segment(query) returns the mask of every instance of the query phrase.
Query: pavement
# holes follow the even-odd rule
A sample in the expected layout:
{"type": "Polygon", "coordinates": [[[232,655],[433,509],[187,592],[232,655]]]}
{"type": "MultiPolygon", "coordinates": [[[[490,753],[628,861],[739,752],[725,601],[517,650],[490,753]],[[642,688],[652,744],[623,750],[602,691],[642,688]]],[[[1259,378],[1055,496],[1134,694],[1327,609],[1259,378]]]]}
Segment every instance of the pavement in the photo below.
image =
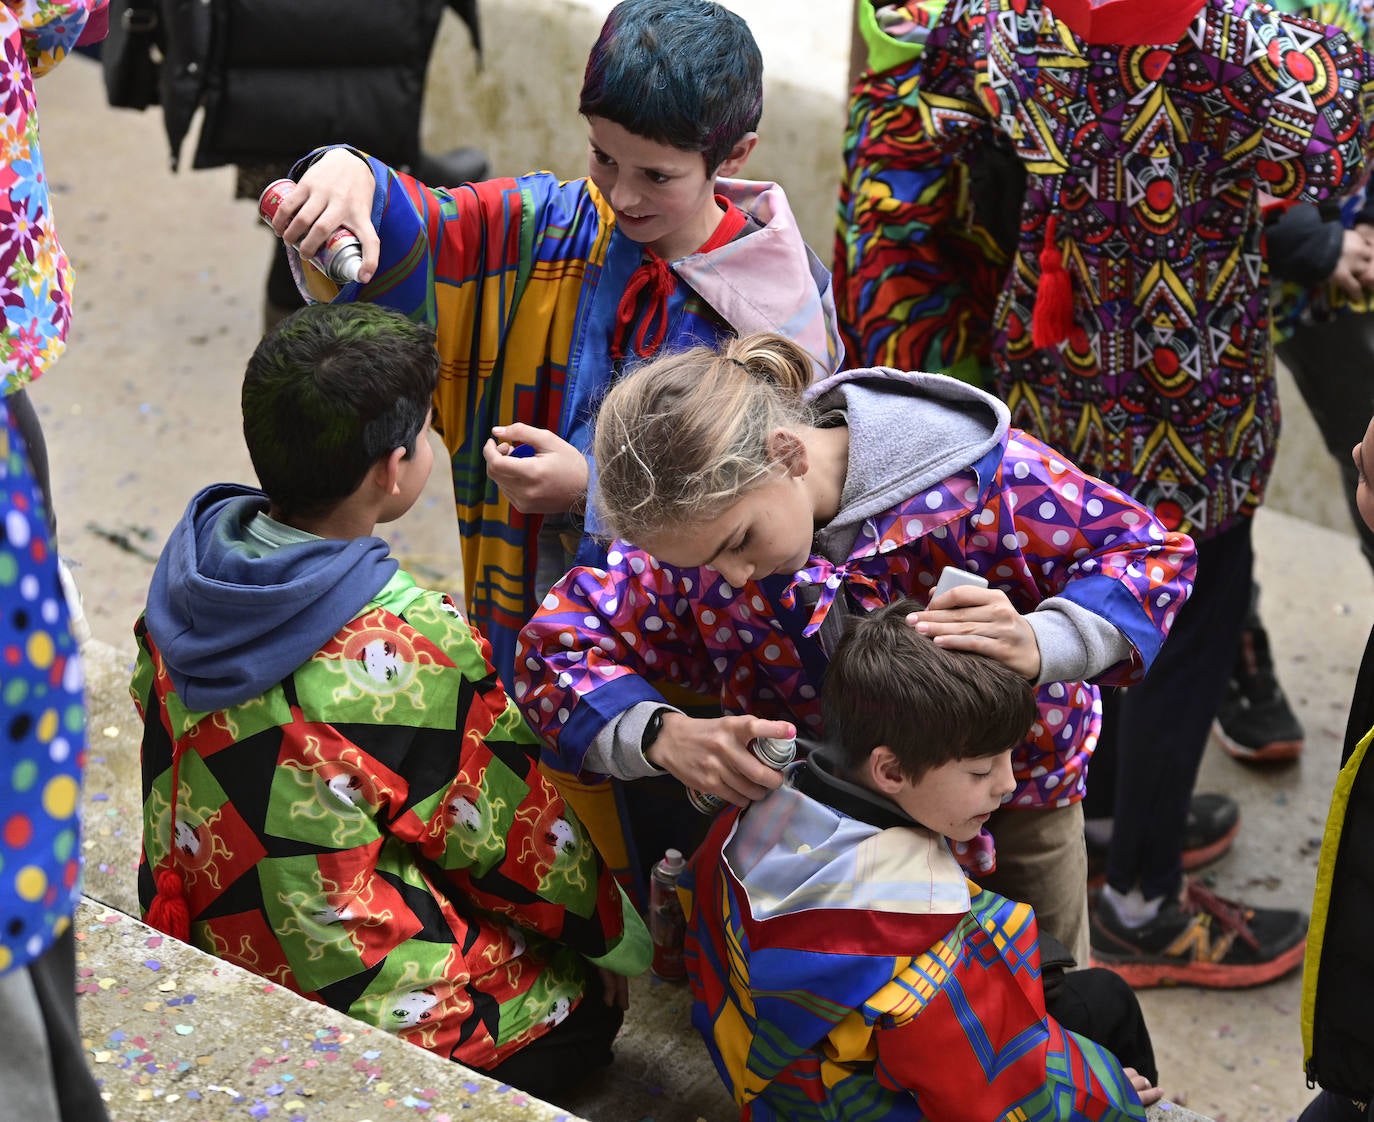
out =
{"type": "MultiPolygon", "coordinates": [[[[499,1117],[491,1088],[466,1091],[462,1069],[390,1049],[399,1042],[350,1026],[314,1006],[269,1006],[256,978],[226,983],[223,964],[171,958],[178,949],[141,942],[155,936],[118,914],[134,910],[131,875],[138,848],[136,742],[124,681],[132,647],[130,635],[160,544],[192,494],[210,481],[253,479],[238,431],[237,393],[243,365],[258,336],[270,242],[248,203],[233,201],[230,170],[169,173],[160,116],[107,110],[95,67],[75,58],[41,81],[39,92],[44,143],[60,234],[78,269],[75,325],[68,354],[32,391],[51,447],[62,552],[73,562],[93,630],[91,752],[86,848],[90,902],[78,917],[87,991],[80,1002],[93,1057],[119,1122],[244,1117],[336,1119],[499,1117]],[[327,1053],[353,1076],[312,1097],[286,1094],[321,1068],[304,1065],[327,1053]],[[423,1098],[442,1074],[457,1079],[443,1101],[423,1098]],[[167,974],[149,962],[174,962],[167,974]]],[[[1292,766],[1256,771],[1209,749],[1199,789],[1225,790],[1242,802],[1244,822],[1235,850],[1204,873],[1215,889],[1255,904],[1306,908],[1355,669],[1374,613],[1374,581],[1351,535],[1307,521],[1297,514],[1265,509],[1256,519],[1258,568],[1280,675],[1309,734],[1306,754],[1292,766]]],[[[1299,976],[1242,992],[1166,990],[1142,993],[1165,1089],[1175,1103],[1222,1122],[1292,1119],[1307,1101],[1298,1031],[1299,976]]],[[[640,981],[614,1078],[544,1117],[723,1122],[734,1115],[688,1026],[683,990],[640,981]]],[[[448,478],[438,471],[415,509],[387,531],[402,561],[431,583],[456,587],[458,573],[448,478]]],[[[1280,456],[1281,481],[1299,496],[1305,479],[1329,473],[1330,461],[1280,456]]],[[[1295,397],[1285,407],[1298,423],[1302,407],[1295,397]]],[[[1179,1108],[1157,1117],[1190,1118],[1179,1108]]]]}

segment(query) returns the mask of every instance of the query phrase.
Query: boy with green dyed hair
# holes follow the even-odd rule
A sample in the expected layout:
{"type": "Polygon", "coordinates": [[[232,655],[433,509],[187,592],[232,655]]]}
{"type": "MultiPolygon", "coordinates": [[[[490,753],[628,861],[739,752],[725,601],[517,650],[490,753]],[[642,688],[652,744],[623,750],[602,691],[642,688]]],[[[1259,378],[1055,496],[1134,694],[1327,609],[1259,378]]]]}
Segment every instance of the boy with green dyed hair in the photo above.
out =
{"type": "Polygon", "coordinates": [[[439,362],[431,330],[371,304],[305,307],[264,336],[248,365],[242,395],[244,435],[263,490],[218,483],[197,494],[163,550],[136,633],[140,650],[131,689],[143,718],[143,848],[139,898],[151,924],[295,991],[541,1097],[556,1096],[610,1058],[626,1001],[626,978],[648,967],[648,932],[602,864],[581,824],[537,768],[538,746],[491,669],[486,641],[468,626],[447,594],[418,587],[372,531],[411,507],[433,464],[428,425],[439,362]]]}

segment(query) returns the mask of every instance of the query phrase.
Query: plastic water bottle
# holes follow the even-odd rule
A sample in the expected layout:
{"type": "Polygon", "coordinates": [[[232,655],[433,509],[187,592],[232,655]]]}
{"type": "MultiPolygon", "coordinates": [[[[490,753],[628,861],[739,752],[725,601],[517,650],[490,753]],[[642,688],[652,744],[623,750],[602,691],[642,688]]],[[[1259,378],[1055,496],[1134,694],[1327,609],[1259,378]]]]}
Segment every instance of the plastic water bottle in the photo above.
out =
{"type": "Polygon", "coordinates": [[[686,974],[683,952],[685,937],[685,917],[676,889],[679,876],[685,867],[685,861],[680,850],[669,848],[652,869],[650,888],[649,926],[653,947],[651,966],[652,973],[663,980],[676,981],[684,979],[686,974]]]}
{"type": "MultiPolygon", "coordinates": [[[[775,770],[780,771],[793,761],[796,755],[796,742],[792,739],[777,739],[762,737],[750,739],[749,748],[757,758],[775,770]]],[[[688,788],[688,797],[694,809],[704,814],[714,814],[729,804],[726,800],[714,794],[688,788]]]]}
{"type": "MultiPolygon", "coordinates": [[[[337,284],[346,284],[357,280],[363,263],[363,258],[360,240],[355,233],[342,225],[334,231],[321,249],[309,260],[323,273],[337,284]]],[[[287,177],[270,183],[259,198],[259,213],[264,222],[270,225],[282,202],[296,188],[296,183],[287,177]]]]}

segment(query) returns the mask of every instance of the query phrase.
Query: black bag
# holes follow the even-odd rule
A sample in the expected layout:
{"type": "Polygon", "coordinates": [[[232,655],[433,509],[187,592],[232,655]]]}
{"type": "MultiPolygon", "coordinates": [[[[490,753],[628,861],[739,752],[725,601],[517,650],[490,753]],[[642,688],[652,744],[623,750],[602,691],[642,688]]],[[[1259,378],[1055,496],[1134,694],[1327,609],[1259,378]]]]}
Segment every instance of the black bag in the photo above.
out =
{"type": "Polygon", "coordinates": [[[159,103],[159,81],[162,58],[162,29],[157,3],[144,0],[111,0],[109,33],[102,45],[101,59],[108,103],[113,107],[143,110],[159,103]]]}

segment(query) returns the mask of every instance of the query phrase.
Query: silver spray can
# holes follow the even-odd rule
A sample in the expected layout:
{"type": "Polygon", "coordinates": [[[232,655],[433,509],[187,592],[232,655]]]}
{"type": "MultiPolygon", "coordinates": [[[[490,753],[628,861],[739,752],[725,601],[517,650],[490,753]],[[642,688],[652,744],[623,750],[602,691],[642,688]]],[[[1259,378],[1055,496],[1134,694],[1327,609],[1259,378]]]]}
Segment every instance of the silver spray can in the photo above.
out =
{"type": "MultiPolygon", "coordinates": [[[[758,759],[775,770],[780,771],[793,761],[796,755],[796,743],[794,739],[779,739],[763,737],[757,737],[750,740],[748,746],[758,759]]],[[[731,803],[715,794],[687,788],[688,798],[694,809],[703,814],[714,814],[731,803]]]]}
{"type": "MultiPolygon", "coordinates": [[[[363,259],[360,239],[353,231],[341,226],[332,233],[322,248],[309,260],[323,273],[338,284],[346,284],[357,280],[362,266],[363,259]]],[[[270,225],[281,203],[296,187],[294,180],[283,178],[270,183],[259,198],[259,213],[264,222],[270,225]]]]}

